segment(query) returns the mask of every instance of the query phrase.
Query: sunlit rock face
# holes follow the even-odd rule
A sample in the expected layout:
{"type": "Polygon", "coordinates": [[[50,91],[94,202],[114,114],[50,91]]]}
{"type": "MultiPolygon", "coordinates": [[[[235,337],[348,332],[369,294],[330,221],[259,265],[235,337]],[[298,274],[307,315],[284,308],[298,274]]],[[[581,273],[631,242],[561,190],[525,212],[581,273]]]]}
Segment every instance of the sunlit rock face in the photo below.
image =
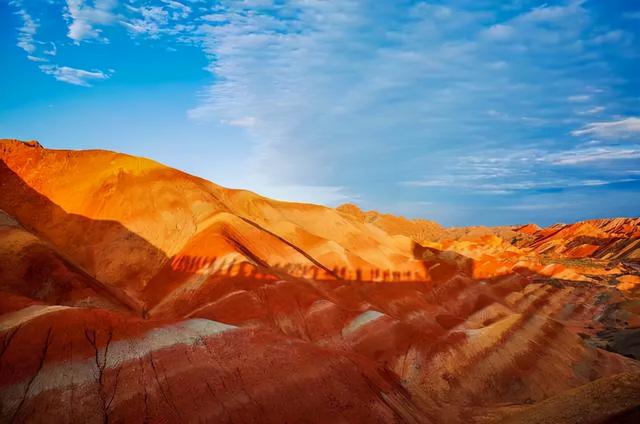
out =
{"type": "Polygon", "coordinates": [[[0,422],[347,422],[482,423],[505,422],[635,422],[640,405],[639,298],[640,220],[619,218],[548,227],[444,228],[433,222],[362,211],[352,204],[336,208],[275,201],[247,191],[231,190],[146,159],[111,152],[48,150],[36,142],[0,140],[0,422]]]}

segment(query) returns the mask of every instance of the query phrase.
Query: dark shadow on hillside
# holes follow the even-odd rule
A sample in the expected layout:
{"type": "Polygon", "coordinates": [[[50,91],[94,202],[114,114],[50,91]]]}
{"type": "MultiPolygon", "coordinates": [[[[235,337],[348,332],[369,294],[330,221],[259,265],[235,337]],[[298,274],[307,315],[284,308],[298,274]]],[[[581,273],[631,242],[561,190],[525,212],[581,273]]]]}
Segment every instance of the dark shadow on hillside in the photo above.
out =
{"type": "Polygon", "coordinates": [[[175,287],[173,283],[178,282],[197,274],[272,280],[292,278],[302,278],[316,281],[425,282],[427,273],[436,279],[444,279],[456,273],[471,273],[472,261],[454,252],[443,252],[415,244],[414,257],[422,262],[423,272],[371,268],[354,270],[344,267],[327,267],[285,239],[261,227],[259,229],[273,235],[302,254],[309,260],[309,264],[268,263],[249,252],[242,251],[255,265],[244,262],[225,261],[215,257],[191,256],[180,256],[169,258],[159,249],[118,222],[109,220],[97,220],[68,212],[31,187],[4,162],[0,160],[0,208],[14,217],[27,229],[53,245],[62,259],[90,277],[94,289],[141,315],[145,315],[145,305],[125,292],[121,287],[132,287],[136,290],[141,289],[144,283],[150,282],[149,288],[167,294],[175,287]],[[105,271],[104,267],[110,267],[111,275],[117,274],[120,278],[105,283],[96,280],[97,273],[105,271]],[[157,282],[155,276],[160,269],[165,269],[164,282],[157,282]]]}
{"type": "MultiPolygon", "coordinates": [[[[262,278],[265,272],[274,274],[273,277],[286,276],[316,280],[326,280],[396,282],[409,281],[414,282],[427,280],[426,275],[438,280],[446,279],[456,274],[471,276],[473,269],[473,260],[461,254],[451,251],[441,251],[414,243],[413,254],[415,259],[420,261],[423,272],[401,271],[395,271],[391,269],[371,268],[363,269],[350,269],[346,266],[329,268],[314,259],[311,264],[287,263],[280,263],[268,264],[262,259],[254,261],[255,265],[245,262],[237,262],[232,259],[204,256],[178,255],[171,257],[167,266],[178,276],[187,276],[191,274],[200,274],[238,276],[262,278]]],[[[246,256],[252,259],[252,254],[246,256]]]]}
{"type": "Polygon", "coordinates": [[[354,283],[412,283],[421,284],[447,280],[457,275],[471,277],[473,273],[473,260],[452,251],[441,251],[414,243],[413,252],[413,259],[418,265],[407,266],[404,270],[369,267],[355,269],[344,266],[327,267],[305,253],[305,257],[310,260],[307,264],[269,261],[269,258],[258,258],[251,252],[237,247],[239,252],[249,260],[235,259],[231,256],[226,255],[222,257],[191,255],[178,255],[171,257],[147,285],[141,296],[148,309],[152,310],[169,295],[184,286],[200,287],[218,281],[229,279],[246,284],[252,282],[290,280],[303,280],[333,284],[354,283]]]}
{"type": "Polygon", "coordinates": [[[114,267],[127,267],[126,273],[121,273],[123,279],[111,282],[117,286],[129,282],[137,282],[142,274],[140,267],[146,272],[149,263],[158,267],[166,258],[163,252],[116,221],[91,219],[81,215],[69,213],[30,186],[7,165],[4,161],[0,160],[0,208],[18,220],[22,226],[50,243],[64,260],[74,265],[76,269],[87,274],[93,283],[93,288],[96,292],[106,296],[138,314],[142,314],[142,305],[119,288],[96,280],[96,274],[99,262],[105,263],[105,255],[112,255],[109,259],[118,257],[126,265],[109,264],[114,267]],[[131,248],[129,252],[117,252],[123,241],[131,248]]]}
{"type": "Polygon", "coordinates": [[[426,247],[414,242],[413,253],[414,258],[420,260],[427,273],[435,280],[441,280],[450,278],[457,274],[462,274],[466,276],[473,276],[473,261],[472,259],[453,251],[442,251],[430,247],[426,247]]]}

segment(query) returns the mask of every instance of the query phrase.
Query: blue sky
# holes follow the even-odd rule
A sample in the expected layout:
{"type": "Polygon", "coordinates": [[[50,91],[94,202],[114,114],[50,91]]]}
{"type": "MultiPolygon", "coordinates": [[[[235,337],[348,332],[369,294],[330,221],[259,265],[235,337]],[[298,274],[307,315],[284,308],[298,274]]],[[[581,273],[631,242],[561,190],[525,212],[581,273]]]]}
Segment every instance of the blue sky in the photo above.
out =
{"type": "Polygon", "coordinates": [[[640,2],[627,0],[542,2],[538,1],[266,0],[223,1],[185,0],[1,0],[0,5],[0,137],[36,139],[51,148],[104,148],[149,157],[226,186],[250,189],[270,197],[334,205],[353,201],[364,208],[433,219],[447,225],[538,223],[544,225],[596,217],[639,215],[640,201],[640,2]]]}

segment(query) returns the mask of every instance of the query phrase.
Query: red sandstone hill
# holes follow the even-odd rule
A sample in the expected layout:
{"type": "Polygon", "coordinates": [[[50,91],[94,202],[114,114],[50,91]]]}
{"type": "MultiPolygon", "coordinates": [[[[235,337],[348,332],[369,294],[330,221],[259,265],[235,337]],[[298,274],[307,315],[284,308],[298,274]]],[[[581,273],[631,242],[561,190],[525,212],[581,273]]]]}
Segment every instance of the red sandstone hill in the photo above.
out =
{"type": "Polygon", "coordinates": [[[452,423],[529,422],[620,422],[637,416],[640,369],[636,342],[640,323],[636,285],[637,220],[609,220],[542,229],[536,227],[445,230],[436,223],[362,211],[353,205],[334,209],[316,205],[274,201],[247,191],[228,189],[146,159],[105,151],[49,150],[34,142],[0,141],[0,422],[389,422],[452,423]],[[566,402],[581,406],[563,414],[566,402]]]}
{"type": "Polygon", "coordinates": [[[573,224],[558,224],[542,229],[528,229],[524,227],[518,230],[529,234],[534,238],[528,245],[541,254],[557,254],[574,258],[589,257],[598,259],[640,261],[640,218],[616,218],[614,219],[598,219],[585,221],[573,224]]]}

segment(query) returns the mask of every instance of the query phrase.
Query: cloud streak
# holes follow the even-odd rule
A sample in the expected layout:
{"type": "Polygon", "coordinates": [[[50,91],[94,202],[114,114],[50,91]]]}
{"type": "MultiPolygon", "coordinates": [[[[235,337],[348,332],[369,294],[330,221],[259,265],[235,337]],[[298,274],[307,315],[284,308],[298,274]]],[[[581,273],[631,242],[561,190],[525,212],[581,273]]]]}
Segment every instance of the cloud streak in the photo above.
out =
{"type": "Polygon", "coordinates": [[[56,80],[79,86],[87,87],[91,87],[92,82],[108,79],[111,75],[98,70],[91,70],[91,71],[64,66],[52,65],[41,65],[40,69],[45,73],[53,76],[56,80]]]}
{"type": "Polygon", "coordinates": [[[23,6],[21,1],[14,0],[9,3],[16,8],[14,12],[21,20],[22,24],[18,29],[17,46],[32,56],[36,49],[36,44],[35,37],[39,25],[26,10],[23,6]]]}
{"type": "Polygon", "coordinates": [[[586,125],[580,129],[572,131],[572,135],[577,136],[595,136],[609,139],[613,138],[615,139],[636,137],[640,137],[640,118],[636,117],[630,117],[619,120],[603,122],[594,122],[586,125]]]}

